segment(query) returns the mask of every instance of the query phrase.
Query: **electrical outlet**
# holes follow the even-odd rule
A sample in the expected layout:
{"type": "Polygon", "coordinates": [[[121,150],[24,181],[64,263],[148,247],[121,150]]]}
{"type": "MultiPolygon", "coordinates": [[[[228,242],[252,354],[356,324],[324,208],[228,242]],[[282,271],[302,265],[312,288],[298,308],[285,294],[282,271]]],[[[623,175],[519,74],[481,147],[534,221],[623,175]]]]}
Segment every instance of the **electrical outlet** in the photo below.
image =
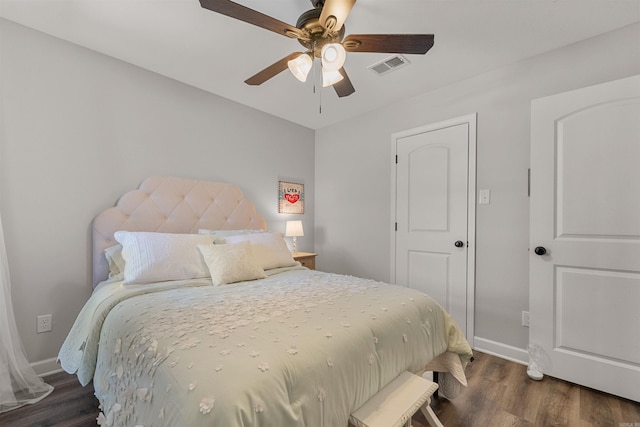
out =
{"type": "Polygon", "coordinates": [[[522,326],[525,327],[529,327],[530,325],[529,311],[522,311],[522,326]]]}
{"type": "Polygon", "coordinates": [[[50,314],[46,314],[48,315],[43,315],[37,316],[37,333],[50,332],[52,329],[52,315],[50,314]]]}
{"type": "Polygon", "coordinates": [[[490,190],[488,189],[484,189],[479,191],[479,204],[490,204],[490,190]]]}

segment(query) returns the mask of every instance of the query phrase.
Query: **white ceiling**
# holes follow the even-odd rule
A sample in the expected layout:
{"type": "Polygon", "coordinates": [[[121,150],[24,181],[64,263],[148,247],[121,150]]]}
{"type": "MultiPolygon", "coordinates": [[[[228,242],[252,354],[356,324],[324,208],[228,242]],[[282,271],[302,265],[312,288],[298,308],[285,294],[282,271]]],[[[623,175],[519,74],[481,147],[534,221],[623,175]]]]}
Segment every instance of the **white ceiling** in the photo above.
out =
{"type": "MultiPolygon", "coordinates": [[[[423,33],[436,35],[434,47],[425,55],[407,55],[410,65],[383,76],[376,75],[366,67],[387,58],[390,54],[348,53],[345,67],[356,90],[353,95],[339,100],[331,87],[313,93],[312,78],[301,84],[287,70],[260,86],[247,86],[243,80],[290,53],[303,50],[297,41],[228,17],[201,8],[198,0],[0,0],[0,17],[7,19],[102,53],[310,128],[316,129],[523,59],[640,21],[640,0],[359,0],[345,23],[346,34],[381,33],[423,33]]],[[[295,26],[298,16],[312,7],[310,0],[238,0],[244,5],[295,26]]]]}

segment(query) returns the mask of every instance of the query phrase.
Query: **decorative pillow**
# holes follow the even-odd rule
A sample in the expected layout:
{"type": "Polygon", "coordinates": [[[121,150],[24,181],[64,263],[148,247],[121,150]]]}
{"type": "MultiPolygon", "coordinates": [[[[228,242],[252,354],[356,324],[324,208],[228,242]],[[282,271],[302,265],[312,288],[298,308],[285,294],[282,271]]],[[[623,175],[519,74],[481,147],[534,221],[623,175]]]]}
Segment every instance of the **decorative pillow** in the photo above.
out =
{"type": "Polygon", "coordinates": [[[196,245],[213,245],[213,235],[159,233],[153,232],[137,232],[117,231],[114,235],[115,239],[123,246],[122,255],[125,262],[124,271],[124,284],[140,284],[173,280],[180,280],[209,277],[209,271],[196,245]]]}
{"type": "Polygon", "coordinates": [[[124,274],[125,262],[122,256],[122,245],[116,244],[105,249],[104,253],[108,263],[109,269],[109,279],[116,278],[122,279],[124,274]]]}
{"type": "Polygon", "coordinates": [[[254,258],[250,242],[241,242],[234,244],[204,245],[197,245],[208,267],[212,281],[215,286],[243,281],[265,278],[266,274],[254,258]]]}
{"type": "Polygon", "coordinates": [[[217,230],[199,229],[198,232],[200,234],[210,234],[214,236],[214,244],[222,244],[226,243],[226,237],[236,235],[241,235],[259,233],[265,233],[266,231],[262,229],[253,229],[231,230],[217,230]]]}
{"type": "Polygon", "coordinates": [[[292,266],[297,264],[287,246],[281,234],[277,233],[266,232],[262,233],[258,233],[230,236],[226,237],[227,244],[232,243],[237,243],[247,241],[251,243],[254,256],[261,267],[265,270],[282,267],[292,266]]]}

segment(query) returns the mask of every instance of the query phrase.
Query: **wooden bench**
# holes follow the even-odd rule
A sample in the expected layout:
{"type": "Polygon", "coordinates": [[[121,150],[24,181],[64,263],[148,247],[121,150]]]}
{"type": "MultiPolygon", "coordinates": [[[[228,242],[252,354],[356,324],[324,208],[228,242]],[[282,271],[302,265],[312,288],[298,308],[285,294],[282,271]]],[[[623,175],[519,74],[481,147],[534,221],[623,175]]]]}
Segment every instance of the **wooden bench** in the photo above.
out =
{"type": "Polygon", "coordinates": [[[420,409],[431,427],[443,427],[439,420],[429,405],[432,394],[437,390],[438,384],[409,372],[405,371],[354,412],[350,417],[350,422],[357,427],[390,427],[411,426],[411,417],[420,409]]]}

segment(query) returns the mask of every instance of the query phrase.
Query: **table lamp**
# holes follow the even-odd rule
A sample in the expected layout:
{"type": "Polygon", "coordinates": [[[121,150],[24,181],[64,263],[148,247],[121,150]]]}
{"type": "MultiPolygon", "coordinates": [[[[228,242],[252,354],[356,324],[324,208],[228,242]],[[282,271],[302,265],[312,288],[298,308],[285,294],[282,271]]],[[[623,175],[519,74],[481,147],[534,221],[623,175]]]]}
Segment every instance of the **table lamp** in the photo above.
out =
{"type": "Polygon", "coordinates": [[[297,253],[296,242],[296,238],[304,235],[302,221],[298,220],[288,221],[287,220],[286,225],[285,236],[292,237],[293,247],[293,253],[297,253]]]}

